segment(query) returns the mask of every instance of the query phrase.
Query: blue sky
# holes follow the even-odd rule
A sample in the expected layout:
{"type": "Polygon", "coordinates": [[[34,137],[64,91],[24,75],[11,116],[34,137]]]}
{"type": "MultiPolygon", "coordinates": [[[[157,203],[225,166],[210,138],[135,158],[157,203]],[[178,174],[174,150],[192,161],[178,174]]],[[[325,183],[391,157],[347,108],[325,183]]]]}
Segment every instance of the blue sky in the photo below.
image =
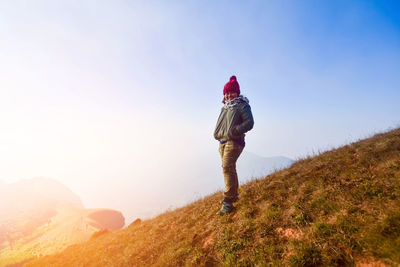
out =
{"type": "Polygon", "coordinates": [[[243,94],[249,98],[256,125],[247,136],[246,150],[262,156],[286,156],[295,159],[318,151],[336,147],[399,125],[400,71],[400,4],[396,1],[114,1],[1,1],[0,6],[0,143],[0,159],[4,164],[0,171],[0,180],[10,181],[37,176],[48,176],[60,180],[81,195],[88,206],[109,204],[117,208],[132,199],[121,200],[118,195],[129,194],[128,188],[141,187],[143,192],[133,192],[145,196],[158,186],[177,183],[176,194],[183,191],[189,196],[193,193],[185,187],[193,178],[181,177],[174,181],[177,172],[194,165],[200,168],[204,159],[213,159],[219,165],[217,144],[212,135],[221,106],[222,88],[232,74],[237,76],[243,94]],[[98,191],[110,188],[110,183],[115,187],[108,197],[98,195],[98,191]],[[162,174],[164,183],[159,183],[162,174]]]}

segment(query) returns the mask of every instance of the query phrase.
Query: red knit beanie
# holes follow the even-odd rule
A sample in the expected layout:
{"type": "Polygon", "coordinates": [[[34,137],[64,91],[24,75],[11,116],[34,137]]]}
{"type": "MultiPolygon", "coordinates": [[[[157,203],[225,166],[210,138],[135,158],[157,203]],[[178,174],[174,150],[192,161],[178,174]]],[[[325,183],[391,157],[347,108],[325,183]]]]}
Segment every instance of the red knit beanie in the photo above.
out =
{"type": "Polygon", "coordinates": [[[236,92],[239,96],[240,94],[240,87],[236,79],[236,76],[231,76],[229,82],[225,84],[223,91],[224,96],[227,92],[236,92]]]}

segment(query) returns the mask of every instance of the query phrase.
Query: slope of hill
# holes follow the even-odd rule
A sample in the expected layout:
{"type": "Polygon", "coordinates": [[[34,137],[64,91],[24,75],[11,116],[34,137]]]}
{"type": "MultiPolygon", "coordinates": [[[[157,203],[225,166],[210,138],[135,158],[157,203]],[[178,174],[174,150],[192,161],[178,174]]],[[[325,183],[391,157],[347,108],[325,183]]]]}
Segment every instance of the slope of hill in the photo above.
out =
{"type": "Polygon", "coordinates": [[[120,229],[124,226],[124,218],[120,212],[106,209],[85,209],[82,204],[80,198],[68,188],[55,180],[47,178],[33,178],[10,184],[2,184],[0,188],[0,266],[21,262],[37,256],[51,254],[61,251],[70,245],[88,240],[93,233],[103,229],[109,229],[113,230],[120,229]]]}
{"type": "Polygon", "coordinates": [[[162,214],[153,219],[134,223],[125,229],[96,235],[84,244],[74,245],[68,248],[61,253],[41,258],[27,264],[29,266],[176,266],[188,265],[219,266],[263,266],[267,263],[274,265],[311,266],[352,266],[367,263],[386,265],[400,265],[400,128],[315,156],[297,161],[290,168],[276,172],[262,179],[255,180],[240,187],[240,197],[235,213],[221,217],[214,214],[219,209],[220,193],[212,195],[179,209],[162,214]]]}

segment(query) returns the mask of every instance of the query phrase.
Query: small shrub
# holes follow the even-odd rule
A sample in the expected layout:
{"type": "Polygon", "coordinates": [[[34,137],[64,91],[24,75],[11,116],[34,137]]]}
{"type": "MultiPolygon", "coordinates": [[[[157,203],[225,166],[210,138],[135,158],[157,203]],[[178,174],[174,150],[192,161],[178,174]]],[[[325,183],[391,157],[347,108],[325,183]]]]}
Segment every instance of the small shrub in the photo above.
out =
{"type": "Polygon", "coordinates": [[[329,236],[333,234],[334,232],[334,227],[333,229],[332,225],[321,222],[316,222],[315,225],[317,236],[322,237],[324,238],[329,236]]]}
{"type": "Polygon", "coordinates": [[[311,207],[313,210],[317,210],[322,211],[324,215],[326,215],[336,210],[337,209],[336,205],[337,206],[334,202],[329,200],[326,194],[324,194],[316,199],[312,202],[311,203],[311,207]]]}
{"type": "Polygon", "coordinates": [[[328,266],[354,266],[354,262],[351,256],[349,256],[343,248],[339,248],[335,247],[337,248],[330,248],[328,253],[327,254],[327,262],[329,262],[328,266]]]}
{"type": "Polygon", "coordinates": [[[240,236],[247,239],[251,239],[253,237],[254,233],[260,226],[253,221],[249,221],[243,228],[243,230],[241,232],[240,236]]]}
{"type": "Polygon", "coordinates": [[[360,227],[359,223],[347,217],[341,216],[338,219],[337,224],[340,229],[346,233],[351,234],[355,233],[359,231],[360,227]]]}
{"type": "Polygon", "coordinates": [[[392,214],[387,217],[386,217],[381,226],[381,234],[386,237],[396,238],[400,236],[400,212],[394,214],[392,214]]]}
{"type": "Polygon", "coordinates": [[[313,191],[314,189],[314,185],[311,183],[307,184],[307,185],[304,191],[304,192],[306,195],[310,195],[313,191]]]}
{"type": "Polygon", "coordinates": [[[258,212],[256,208],[251,208],[253,209],[248,209],[245,211],[245,215],[244,213],[245,218],[250,219],[254,218],[254,217],[257,213],[258,212]]]}
{"type": "Polygon", "coordinates": [[[366,197],[374,199],[379,198],[377,199],[384,197],[384,191],[377,184],[372,181],[372,177],[371,179],[367,180],[361,184],[360,193],[362,197],[366,197]]]}
{"type": "Polygon", "coordinates": [[[274,206],[270,206],[264,213],[264,217],[269,221],[273,221],[277,220],[281,217],[282,211],[283,210],[279,207],[274,206]]]}
{"type": "Polygon", "coordinates": [[[298,214],[294,216],[295,223],[299,225],[305,225],[310,222],[312,222],[312,218],[306,214],[302,212],[298,213],[298,214]]]}
{"type": "Polygon", "coordinates": [[[322,264],[322,258],[320,250],[315,247],[316,246],[310,245],[309,246],[303,247],[297,250],[297,254],[291,257],[290,256],[289,262],[291,266],[321,266],[322,264]]]}
{"type": "Polygon", "coordinates": [[[236,266],[236,261],[238,258],[238,252],[243,249],[247,246],[247,241],[246,241],[242,239],[237,239],[233,240],[227,241],[221,249],[222,255],[225,263],[229,266],[236,266]]]}

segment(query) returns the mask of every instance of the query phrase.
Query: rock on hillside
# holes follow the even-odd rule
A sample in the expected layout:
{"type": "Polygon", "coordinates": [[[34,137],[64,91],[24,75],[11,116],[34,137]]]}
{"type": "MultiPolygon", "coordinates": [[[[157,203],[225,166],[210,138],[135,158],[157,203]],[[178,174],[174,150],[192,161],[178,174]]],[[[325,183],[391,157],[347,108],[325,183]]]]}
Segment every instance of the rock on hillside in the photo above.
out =
{"type": "Polygon", "coordinates": [[[105,229],[114,230],[121,229],[124,225],[125,223],[124,218],[121,212],[113,210],[105,209],[98,209],[91,211],[87,216],[87,218],[93,222],[99,229],[105,229]]]}
{"type": "Polygon", "coordinates": [[[354,266],[385,266],[399,266],[400,260],[400,128],[314,156],[300,160],[287,168],[241,186],[240,191],[240,198],[233,213],[221,217],[215,214],[219,207],[220,192],[178,209],[164,213],[153,219],[136,223],[123,230],[98,235],[83,244],[71,246],[61,253],[36,259],[26,266],[195,266],[354,266]]]}

